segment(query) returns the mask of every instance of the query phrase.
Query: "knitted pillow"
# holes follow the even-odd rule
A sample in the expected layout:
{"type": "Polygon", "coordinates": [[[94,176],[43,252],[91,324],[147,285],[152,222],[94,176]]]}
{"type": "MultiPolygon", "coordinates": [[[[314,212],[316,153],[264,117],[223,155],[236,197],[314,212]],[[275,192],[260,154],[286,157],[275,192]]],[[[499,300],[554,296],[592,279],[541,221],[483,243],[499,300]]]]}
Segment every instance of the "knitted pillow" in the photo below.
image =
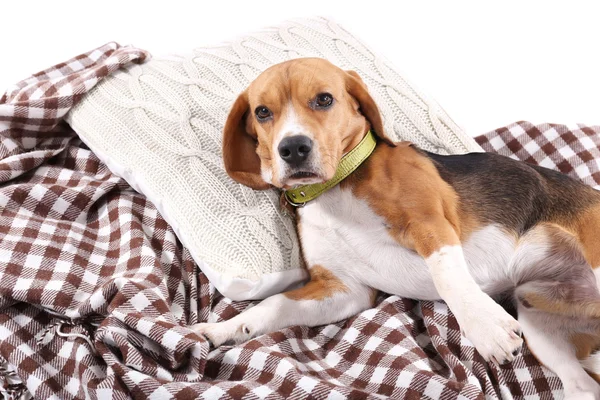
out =
{"type": "Polygon", "coordinates": [[[411,140],[424,149],[444,153],[459,153],[482,150],[477,144],[463,133],[438,105],[421,94],[386,63],[345,30],[325,19],[302,19],[249,35],[229,44],[195,50],[190,55],[152,60],[142,65],[134,65],[103,80],[77,104],[66,118],[81,138],[114,173],[121,176],[134,188],[149,198],[189,250],[201,269],[221,293],[234,300],[259,299],[284,290],[306,278],[293,220],[279,211],[279,193],[275,190],[255,191],[234,182],[225,173],[221,158],[222,127],[233,101],[260,72],[273,64],[297,57],[324,57],[343,68],[357,71],[369,87],[382,112],[387,132],[394,139],[411,140]]]}

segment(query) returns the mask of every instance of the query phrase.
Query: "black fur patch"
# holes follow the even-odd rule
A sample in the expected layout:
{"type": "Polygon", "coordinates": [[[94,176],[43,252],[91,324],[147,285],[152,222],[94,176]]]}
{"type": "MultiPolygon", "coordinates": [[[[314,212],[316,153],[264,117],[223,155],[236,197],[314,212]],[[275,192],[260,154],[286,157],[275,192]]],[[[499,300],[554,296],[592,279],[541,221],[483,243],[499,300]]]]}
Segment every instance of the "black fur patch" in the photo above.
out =
{"type": "Polygon", "coordinates": [[[487,153],[474,153],[445,156],[422,151],[424,155],[430,158],[438,170],[441,177],[453,187],[459,196],[461,209],[469,214],[473,214],[482,222],[499,224],[521,234],[539,222],[567,222],[587,207],[600,203],[600,193],[588,186],[559,172],[515,160],[499,155],[487,153]]]}

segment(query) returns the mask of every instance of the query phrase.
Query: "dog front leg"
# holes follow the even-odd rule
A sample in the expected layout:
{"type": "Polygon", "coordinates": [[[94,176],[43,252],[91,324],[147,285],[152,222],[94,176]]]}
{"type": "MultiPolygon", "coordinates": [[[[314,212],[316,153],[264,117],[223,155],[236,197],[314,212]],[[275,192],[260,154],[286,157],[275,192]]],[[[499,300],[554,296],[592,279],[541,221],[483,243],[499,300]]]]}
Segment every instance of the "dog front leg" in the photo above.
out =
{"type": "Polygon", "coordinates": [[[194,325],[191,329],[205,336],[216,348],[225,342],[241,343],[261,334],[273,332],[294,325],[305,325],[311,327],[336,322],[354,315],[372,306],[375,297],[372,289],[352,283],[345,283],[330,272],[320,267],[310,269],[312,279],[304,287],[267,298],[257,305],[226,321],[215,323],[201,323],[194,325]]]}
{"type": "Polygon", "coordinates": [[[517,354],[522,344],[521,331],[518,322],[490,297],[482,291],[469,272],[460,241],[452,225],[444,217],[437,220],[431,219],[417,224],[413,224],[409,233],[411,241],[416,250],[425,260],[439,295],[447,304],[456,317],[463,333],[473,344],[486,361],[492,360],[500,364],[512,361],[517,354]]]}

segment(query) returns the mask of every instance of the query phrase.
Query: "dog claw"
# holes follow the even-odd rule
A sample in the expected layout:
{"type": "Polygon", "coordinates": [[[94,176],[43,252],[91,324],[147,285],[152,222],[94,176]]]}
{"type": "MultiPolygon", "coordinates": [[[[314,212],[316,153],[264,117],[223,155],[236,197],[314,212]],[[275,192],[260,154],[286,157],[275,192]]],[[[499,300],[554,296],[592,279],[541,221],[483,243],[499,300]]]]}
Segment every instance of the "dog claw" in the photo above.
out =
{"type": "Polygon", "coordinates": [[[523,334],[521,330],[515,330],[514,332],[518,337],[523,338],[523,334]]]}

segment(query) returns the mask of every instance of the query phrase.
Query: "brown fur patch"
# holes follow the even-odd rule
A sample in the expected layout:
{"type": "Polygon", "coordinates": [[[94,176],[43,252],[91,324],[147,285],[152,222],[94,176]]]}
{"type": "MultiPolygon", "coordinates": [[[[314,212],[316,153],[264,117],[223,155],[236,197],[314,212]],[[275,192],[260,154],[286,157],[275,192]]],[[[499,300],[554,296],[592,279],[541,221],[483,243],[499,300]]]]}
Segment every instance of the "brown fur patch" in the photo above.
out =
{"type": "Polygon", "coordinates": [[[342,186],[350,187],[358,198],[365,199],[376,213],[384,218],[389,226],[390,234],[404,247],[415,250],[425,258],[441,247],[460,244],[460,240],[466,238],[478,225],[477,220],[458,208],[458,197],[452,187],[440,177],[433,163],[409,143],[404,142],[393,148],[383,145],[378,145],[372,156],[350,177],[342,182],[342,186]]]}
{"type": "Polygon", "coordinates": [[[575,227],[579,240],[583,246],[584,250],[584,254],[586,259],[592,268],[596,268],[600,267],[600,204],[595,204],[582,211],[581,215],[574,222],[575,227]]]}
{"type": "Polygon", "coordinates": [[[370,302],[371,306],[375,306],[376,304],[377,297],[378,293],[378,290],[371,288],[370,289],[370,302]]]}
{"type": "Polygon", "coordinates": [[[574,334],[571,338],[571,342],[574,346],[576,350],[576,355],[579,360],[585,359],[593,352],[600,347],[600,337],[587,334],[580,333],[574,334]]]}
{"type": "Polygon", "coordinates": [[[332,273],[328,270],[319,265],[314,265],[309,270],[311,280],[303,287],[284,293],[285,296],[293,300],[322,300],[331,297],[337,293],[344,293],[349,291],[348,287],[332,273]]]}
{"type": "Polygon", "coordinates": [[[231,109],[224,127],[223,142],[223,157],[224,165],[229,175],[238,182],[257,190],[263,190],[271,187],[261,178],[261,159],[256,152],[256,138],[248,134],[245,119],[249,112],[248,96],[246,91],[238,96],[231,109]]]}
{"type": "MultiPolygon", "coordinates": [[[[582,360],[590,356],[593,352],[597,351],[600,347],[600,336],[596,336],[587,334],[580,334],[574,334],[571,338],[571,342],[574,346],[576,350],[576,355],[579,360],[582,360]]],[[[600,375],[589,371],[585,371],[597,382],[600,383],[600,375]]]]}

